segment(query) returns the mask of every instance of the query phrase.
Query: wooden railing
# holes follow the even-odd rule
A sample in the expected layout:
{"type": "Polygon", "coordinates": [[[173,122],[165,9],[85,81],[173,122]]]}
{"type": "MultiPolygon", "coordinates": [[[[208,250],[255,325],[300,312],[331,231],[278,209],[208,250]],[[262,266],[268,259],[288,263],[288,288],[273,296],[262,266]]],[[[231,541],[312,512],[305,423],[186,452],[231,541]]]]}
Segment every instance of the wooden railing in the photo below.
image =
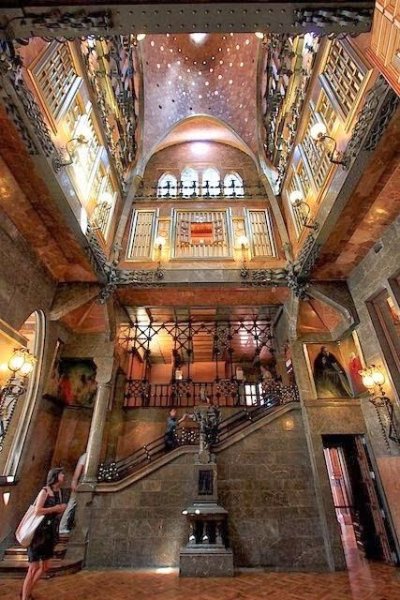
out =
{"type": "Polygon", "coordinates": [[[298,391],[297,386],[285,386],[277,382],[247,383],[229,379],[221,379],[209,382],[197,382],[189,380],[183,380],[168,384],[151,384],[144,380],[128,380],[125,396],[126,400],[125,404],[127,408],[150,407],[191,407],[202,403],[206,395],[220,406],[255,406],[264,404],[275,397],[284,398],[286,402],[298,400],[298,391]]]}

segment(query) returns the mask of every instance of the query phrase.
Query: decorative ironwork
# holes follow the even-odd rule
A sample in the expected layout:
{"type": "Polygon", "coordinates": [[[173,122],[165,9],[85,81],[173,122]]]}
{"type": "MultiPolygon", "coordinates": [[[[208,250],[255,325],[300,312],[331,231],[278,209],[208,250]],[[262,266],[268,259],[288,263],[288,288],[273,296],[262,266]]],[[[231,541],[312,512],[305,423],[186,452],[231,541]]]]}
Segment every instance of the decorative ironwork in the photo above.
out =
{"type": "Polygon", "coordinates": [[[126,187],[125,174],[134,161],[136,154],[136,132],[138,116],[135,111],[135,101],[137,100],[134,88],[134,65],[133,54],[136,50],[136,40],[133,34],[122,36],[113,36],[99,41],[89,38],[81,42],[81,48],[86,68],[89,83],[95,95],[108,147],[123,189],[126,187]],[[107,96],[111,93],[113,97],[111,102],[107,96]]]}
{"type": "Polygon", "coordinates": [[[128,401],[130,398],[140,398],[143,407],[147,407],[150,403],[151,391],[150,384],[145,380],[135,380],[131,379],[127,381],[127,385],[125,395],[125,397],[128,401]]]}
{"type": "Polygon", "coordinates": [[[7,385],[1,390],[0,397],[0,452],[3,450],[4,440],[16,406],[19,397],[25,393],[26,389],[26,383],[20,378],[16,377],[11,379],[7,385]]]}
{"type": "Polygon", "coordinates": [[[365,102],[357,117],[357,121],[353,130],[351,138],[347,145],[343,158],[348,163],[358,155],[361,149],[371,151],[375,149],[394,112],[399,105],[399,99],[384,78],[380,75],[377,79],[373,87],[367,93],[365,102]],[[375,121],[371,129],[371,124],[375,121]]]}
{"type": "Polygon", "coordinates": [[[279,192],[286,173],[289,156],[293,148],[316,55],[319,45],[319,39],[315,36],[312,44],[308,44],[303,57],[303,41],[302,37],[293,38],[286,34],[273,34],[266,36],[265,45],[268,57],[265,71],[267,75],[265,90],[262,95],[265,105],[263,120],[266,135],[264,147],[267,158],[277,167],[278,173],[276,184],[279,192]],[[294,97],[291,105],[287,107],[287,95],[291,90],[295,90],[294,97]]]}
{"type": "Polygon", "coordinates": [[[77,36],[86,34],[97,30],[103,34],[113,27],[111,11],[103,11],[89,12],[83,9],[80,9],[74,12],[65,12],[55,9],[44,13],[30,13],[24,10],[24,15],[20,17],[14,17],[6,21],[6,25],[3,29],[9,37],[16,37],[12,28],[12,23],[18,21],[30,30],[38,27],[46,30],[46,36],[50,32],[54,32],[58,37],[61,32],[64,39],[72,39],[77,36]],[[63,30],[71,31],[71,36],[65,36],[63,30]]]}
{"type": "Polygon", "coordinates": [[[116,462],[111,462],[109,463],[100,463],[98,471],[98,481],[108,482],[115,481],[119,479],[118,467],[116,462]]]}
{"type": "Polygon", "coordinates": [[[303,275],[305,276],[309,276],[313,268],[318,257],[319,252],[321,248],[321,244],[317,243],[315,235],[311,232],[307,237],[297,257],[297,261],[296,261],[300,268],[303,275]]]}
{"type": "Polygon", "coordinates": [[[255,185],[246,185],[243,180],[240,185],[233,179],[229,185],[225,185],[223,180],[213,183],[205,181],[203,185],[199,185],[199,181],[177,180],[175,184],[167,180],[165,184],[161,185],[154,185],[144,188],[143,182],[138,188],[135,194],[135,200],[141,200],[152,199],[156,197],[167,199],[172,198],[206,198],[212,200],[216,200],[226,197],[230,198],[247,199],[265,197],[266,193],[265,187],[261,184],[255,185]]]}
{"type": "Polygon", "coordinates": [[[257,269],[251,270],[246,268],[241,270],[240,274],[241,278],[246,279],[245,285],[257,287],[265,286],[265,287],[281,285],[286,285],[287,274],[287,270],[284,268],[257,269]]]}
{"type": "Polygon", "coordinates": [[[28,152],[33,155],[39,154],[38,148],[31,134],[32,130],[35,134],[36,138],[42,150],[46,157],[54,156],[58,158],[58,151],[51,138],[49,129],[45,121],[42,113],[31,92],[25,84],[22,75],[23,62],[16,52],[13,43],[0,41],[0,75],[3,79],[3,84],[1,94],[3,100],[7,111],[27,145],[28,152]],[[26,116],[29,119],[32,129],[28,128],[25,121],[26,116]]]}
{"type": "Polygon", "coordinates": [[[386,97],[382,104],[378,115],[372,128],[369,133],[364,145],[364,150],[371,152],[375,150],[394,113],[400,105],[400,98],[393,89],[389,88],[386,97]]]}
{"type": "Polygon", "coordinates": [[[365,32],[369,29],[372,22],[373,8],[345,7],[333,7],[323,7],[301,8],[294,10],[295,26],[300,27],[317,26],[322,32],[322,33],[333,26],[340,27],[348,27],[349,25],[358,26],[365,26],[365,32]]]}
{"type": "Polygon", "coordinates": [[[290,263],[287,269],[287,283],[288,287],[292,290],[296,297],[300,299],[304,299],[308,297],[308,290],[310,286],[309,280],[307,276],[301,274],[301,267],[296,263],[290,263]]]}

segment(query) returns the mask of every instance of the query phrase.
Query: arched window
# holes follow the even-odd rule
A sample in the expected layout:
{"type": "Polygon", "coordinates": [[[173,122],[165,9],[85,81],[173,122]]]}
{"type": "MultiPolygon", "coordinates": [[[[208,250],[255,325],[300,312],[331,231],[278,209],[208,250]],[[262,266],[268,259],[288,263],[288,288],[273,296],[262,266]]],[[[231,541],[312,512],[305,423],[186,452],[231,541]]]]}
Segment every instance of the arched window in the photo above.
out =
{"type": "Polygon", "coordinates": [[[181,192],[184,197],[188,197],[198,195],[199,191],[198,174],[195,169],[187,167],[183,170],[181,176],[181,192]]]}
{"type": "Polygon", "coordinates": [[[220,193],[220,175],[217,169],[212,168],[208,168],[203,172],[202,179],[202,197],[213,196],[218,196],[220,193]]]}
{"type": "Polygon", "coordinates": [[[176,197],[177,191],[177,181],[176,177],[170,174],[166,173],[160,177],[158,182],[157,191],[157,197],[176,197]]]}
{"type": "Polygon", "coordinates": [[[236,173],[228,173],[224,178],[224,195],[229,197],[244,196],[244,187],[242,178],[236,173]]]}
{"type": "MultiPolygon", "coordinates": [[[[30,315],[20,330],[16,333],[15,340],[8,349],[9,338],[3,337],[0,331],[0,345],[7,355],[11,356],[13,347],[19,347],[26,348],[36,359],[34,368],[26,382],[26,392],[15,396],[15,388],[12,388],[9,394],[3,392],[2,399],[2,411],[0,429],[3,433],[0,456],[0,474],[11,478],[15,478],[23,450],[38,394],[40,374],[43,358],[45,331],[45,317],[41,311],[36,311],[30,315]]],[[[20,378],[18,370],[15,375],[20,378]]]]}

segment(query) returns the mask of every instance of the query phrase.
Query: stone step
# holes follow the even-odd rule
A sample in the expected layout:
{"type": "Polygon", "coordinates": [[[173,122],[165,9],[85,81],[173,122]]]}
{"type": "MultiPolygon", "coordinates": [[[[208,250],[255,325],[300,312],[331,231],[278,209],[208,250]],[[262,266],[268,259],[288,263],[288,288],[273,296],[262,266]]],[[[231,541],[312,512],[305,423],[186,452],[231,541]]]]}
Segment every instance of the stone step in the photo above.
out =
{"type": "MultiPolygon", "coordinates": [[[[4,557],[19,557],[23,558],[27,560],[27,549],[20,546],[17,546],[6,549],[4,553],[4,557]]],[[[64,556],[67,548],[67,543],[58,543],[55,548],[55,556],[59,558],[64,556]]]]}
{"type": "MultiPolygon", "coordinates": [[[[0,563],[0,577],[17,578],[24,578],[28,567],[28,562],[26,557],[17,556],[15,557],[4,558],[0,563]]],[[[46,577],[52,577],[62,575],[75,573],[82,569],[82,561],[76,561],[59,558],[50,559],[50,567],[46,577]]]]}

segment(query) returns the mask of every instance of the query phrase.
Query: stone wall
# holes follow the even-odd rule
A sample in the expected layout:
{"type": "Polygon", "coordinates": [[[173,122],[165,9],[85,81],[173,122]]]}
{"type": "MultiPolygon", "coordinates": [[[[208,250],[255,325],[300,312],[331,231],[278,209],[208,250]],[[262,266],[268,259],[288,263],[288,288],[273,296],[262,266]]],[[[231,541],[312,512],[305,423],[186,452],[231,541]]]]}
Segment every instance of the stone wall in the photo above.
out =
{"type": "MultiPolygon", "coordinates": [[[[298,410],[293,410],[269,423],[265,423],[217,454],[219,497],[220,502],[229,512],[229,534],[236,567],[268,567],[276,569],[324,569],[328,568],[307,446],[301,414],[298,410]]],[[[92,506],[87,563],[88,567],[150,567],[177,566],[179,561],[179,548],[187,542],[187,525],[181,513],[193,499],[193,453],[181,455],[171,462],[121,491],[95,493],[92,506]]]]}
{"type": "MultiPolygon", "coordinates": [[[[384,362],[379,340],[367,307],[366,302],[385,288],[390,292],[390,278],[399,274],[400,264],[400,219],[396,219],[386,230],[382,237],[375,246],[378,252],[372,248],[365,257],[352,272],[348,281],[348,285],[358,312],[360,323],[357,330],[365,359],[368,364],[374,363],[380,365],[384,362]]],[[[388,380],[386,387],[391,384],[388,380]]],[[[392,393],[396,390],[391,389],[392,393]]]]}
{"type": "Polygon", "coordinates": [[[28,317],[36,310],[46,311],[51,304],[55,291],[56,284],[42,267],[38,259],[29,248],[11,221],[0,210],[0,318],[17,331],[28,317]]]}
{"type": "MultiPolygon", "coordinates": [[[[31,400],[36,403],[17,474],[16,483],[0,487],[1,494],[9,491],[10,495],[7,506],[1,499],[0,506],[0,552],[10,544],[14,543],[14,531],[20,519],[44,482],[47,470],[50,466],[60,418],[61,409],[52,403],[42,399],[43,387],[51,367],[56,341],[63,335],[62,328],[46,319],[44,354],[37,396],[31,400]]],[[[0,317],[8,326],[17,331],[34,311],[41,310],[47,315],[55,293],[55,283],[41,265],[39,260],[28,247],[13,224],[4,214],[0,212],[0,317]]]]}
{"type": "Polygon", "coordinates": [[[178,457],[167,465],[119,492],[98,494],[93,499],[87,560],[87,567],[128,567],[132,568],[177,566],[180,547],[186,543],[187,531],[186,521],[181,512],[191,503],[193,486],[192,475],[193,454],[185,454],[178,457]]]}
{"type": "Polygon", "coordinates": [[[292,411],[246,437],[240,442],[221,452],[218,457],[219,501],[229,513],[229,534],[236,567],[268,567],[292,570],[303,569],[327,569],[323,535],[319,518],[309,456],[300,412],[292,411]]]}
{"type": "MultiPolygon", "coordinates": [[[[377,243],[352,272],[348,282],[349,288],[355,302],[360,320],[360,324],[357,330],[365,360],[368,365],[375,364],[382,368],[386,376],[385,391],[394,402],[399,410],[398,400],[400,396],[400,392],[392,383],[378,335],[366,304],[369,299],[386,288],[393,298],[390,279],[399,274],[400,256],[400,222],[399,218],[390,225],[377,243]]],[[[380,478],[388,504],[398,541],[398,548],[400,548],[400,515],[398,509],[400,505],[400,489],[398,485],[398,474],[400,467],[400,448],[396,443],[384,438],[374,407],[366,400],[362,406],[365,420],[378,467],[380,478]]]]}

